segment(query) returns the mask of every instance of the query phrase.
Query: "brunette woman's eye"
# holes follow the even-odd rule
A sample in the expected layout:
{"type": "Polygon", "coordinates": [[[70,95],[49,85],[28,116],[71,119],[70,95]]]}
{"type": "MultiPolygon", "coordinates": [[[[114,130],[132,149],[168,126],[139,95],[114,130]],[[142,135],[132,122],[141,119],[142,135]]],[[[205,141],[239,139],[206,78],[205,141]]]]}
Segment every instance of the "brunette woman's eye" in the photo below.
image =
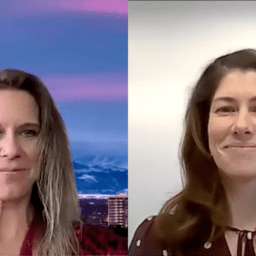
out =
{"type": "Polygon", "coordinates": [[[236,110],[232,107],[225,107],[227,106],[219,108],[215,111],[218,112],[233,112],[236,110]]]}
{"type": "Polygon", "coordinates": [[[34,130],[26,130],[21,133],[27,138],[29,138],[34,137],[38,135],[38,132],[34,130]]]}

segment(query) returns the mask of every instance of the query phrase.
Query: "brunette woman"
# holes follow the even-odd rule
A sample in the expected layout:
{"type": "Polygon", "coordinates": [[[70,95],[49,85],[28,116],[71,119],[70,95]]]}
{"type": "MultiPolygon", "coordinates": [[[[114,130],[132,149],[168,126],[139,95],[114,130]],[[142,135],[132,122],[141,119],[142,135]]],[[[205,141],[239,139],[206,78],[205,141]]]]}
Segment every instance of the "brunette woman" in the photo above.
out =
{"type": "Polygon", "coordinates": [[[180,151],[180,161],[183,172],[184,186],[181,192],[166,202],[158,216],[149,217],[139,226],[131,243],[129,255],[210,255],[219,256],[228,255],[247,256],[255,255],[256,243],[256,127],[256,49],[244,49],[220,57],[208,65],[199,79],[192,92],[187,108],[185,118],[185,130],[180,151]]]}

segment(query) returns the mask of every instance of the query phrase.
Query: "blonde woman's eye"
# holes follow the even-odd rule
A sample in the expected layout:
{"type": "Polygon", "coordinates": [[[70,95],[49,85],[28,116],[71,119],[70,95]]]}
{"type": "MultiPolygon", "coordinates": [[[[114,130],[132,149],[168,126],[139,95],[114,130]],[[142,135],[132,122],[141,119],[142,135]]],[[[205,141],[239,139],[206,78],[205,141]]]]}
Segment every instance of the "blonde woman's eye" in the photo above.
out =
{"type": "Polygon", "coordinates": [[[38,132],[33,130],[26,130],[22,132],[23,135],[28,138],[37,136],[38,134],[38,132]]]}

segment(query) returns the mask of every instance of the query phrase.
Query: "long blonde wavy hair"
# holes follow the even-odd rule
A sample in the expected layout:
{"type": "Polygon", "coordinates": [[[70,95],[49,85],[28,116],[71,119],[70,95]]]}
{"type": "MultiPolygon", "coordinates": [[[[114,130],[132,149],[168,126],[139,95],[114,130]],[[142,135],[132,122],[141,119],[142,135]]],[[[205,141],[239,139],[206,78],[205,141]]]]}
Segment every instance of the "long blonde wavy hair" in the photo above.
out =
{"type": "Polygon", "coordinates": [[[33,255],[51,256],[62,255],[79,255],[79,242],[75,234],[74,227],[74,222],[78,223],[81,228],[83,224],[80,218],[80,211],[77,192],[74,177],[74,172],[69,147],[69,143],[64,123],[50,94],[43,82],[37,77],[20,70],[10,69],[5,69],[0,72],[0,89],[8,89],[25,90],[33,96],[37,103],[39,108],[40,129],[38,144],[40,151],[38,164],[39,174],[39,178],[34,185],[32,190],[31,201],[36,211],[40,213],[46,223],[46,228],[44,233],[37,245],[33,250],[33,255]]]}

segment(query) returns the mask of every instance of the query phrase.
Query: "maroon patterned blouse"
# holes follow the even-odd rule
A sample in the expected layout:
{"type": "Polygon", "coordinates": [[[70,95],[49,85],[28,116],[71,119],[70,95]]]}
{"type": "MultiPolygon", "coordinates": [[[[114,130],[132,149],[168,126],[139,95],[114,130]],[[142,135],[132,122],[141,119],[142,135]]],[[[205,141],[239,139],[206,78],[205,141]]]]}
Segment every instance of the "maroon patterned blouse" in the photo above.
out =
{"type": "MultiPolygon", "coordinates": [[[[91,225],[84,225],[82,231],[78,228],[75,229],[80,242],[80,248],[79,255],[128,255],[128,244],[127,239],[122,237],[103,227],[91,225]]],[[[33,238],[36,237],[39,232],[37,232],[46,226],[42,219],[37,213],[34,218],[27,233],[22,245],[20,253],[21,256],[25,256],[32,255],[32,250],[33,238]]]]}
{"type": "MultiPolygon", "coordinates": [[[[142,223],[137,229],[131,243],[129,250],[129,256],[177,256],[173,254],[164,247],[163,243],[159,243],[153,231],[153,227],[156,216],[152,216],[145,219],[142,223]]],[[[206,241],[202,241],[200,248],[189,248],[188,252],[185,256],[231,256],[224,234],[218,238],[215,242],[211,243],[206,241]]]]}

